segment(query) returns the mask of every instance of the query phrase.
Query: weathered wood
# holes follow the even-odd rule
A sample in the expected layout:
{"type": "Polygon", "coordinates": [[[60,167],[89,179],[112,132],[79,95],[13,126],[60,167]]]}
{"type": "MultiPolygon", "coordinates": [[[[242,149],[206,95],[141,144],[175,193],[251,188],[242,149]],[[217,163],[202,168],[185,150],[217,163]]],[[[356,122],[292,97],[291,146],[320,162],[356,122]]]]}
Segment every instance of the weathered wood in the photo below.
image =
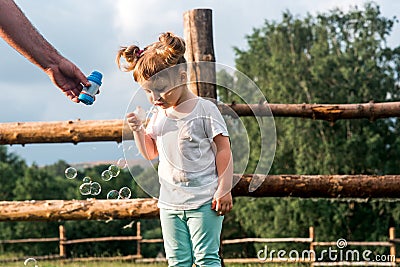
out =
{"type": "MultiPolygon", "coordinates": [[[[76,144],[80,142],[107,141],[122,142],[123,126],[123,120],[99,120],[101,121],[92,120],[82,121],[78,120],[74,121],[70,121],[40,122],[26,122],[4,123],[0,123],[0,144],[18,144],[41,143],[61,143],[70,142],[76,144]]],[[[131,133],[126,125],[124,131],[125,136],[131,133]]]]}
{"type": "Polygon", "coordinates": [[[291,263],[310,263],[310,260],[307,258],[303,258],[299,257],[298,259],[292,260],[288,258],[281,257],[281,258],[276,257],[274,258],[268,257],[264,260],[261,260],[257,258],[229,258],[225,259],[225,262],[231,264],[256,264],[258,265],[266,263],[271,263],[282,264],[282,263],[286,265],[288,262],[291,263]]]}
{"type": "Polygon", "coordinates": [[[382,118],[395,117],[400,116],[400,102],[390,102],[378,103],[371,102],[367,103],[347,104],[273,104],[269,103],[259,104],[239,104],[223,105],[219,106],[222,113],[227,114],[232,113],[232,109],[239,116],[269,116],[273,115],[275,117],[296,117],[313,119],[318,120],[324,120],[333,122],[342,119],[368,119],[371,121],[382,118]]]}
{"type": "MultiPolygon", "coordinates": [[[[346,244],[346,246],[381,246],[390,247],[391,245],[391,243],[390,242],[382,241],[347,241],[346,244]]],[[[337,246],[337,241],[333,241],[335,242],[313,242],[313,245],[316,246],[337,246]]]]}
{"type": "MultiPolygon", "coordinates": [[[[133,138],[131,132],[127,126],[123,127],[123,120],[94,120],[82,121],[79,120],[75,121],[45,122],[24,122],[0,123],[0,144],[19,144],[42,143],[61,143],[70,142],[76,144],[80,142],[109,141],[121,142],[123,134],[125,139],[133,138]]],[[[400,117],[400,102],[390,102],[386,103],[345,104],[341,105],[301,104],[241,104],[219,105],[219,108],[223,114],[230,115],[234,117],[243,116],[271,116],[271,112],[274,117],[297,117],[333,121],[344,119],[366,119],[373,120],[381,118],[400,117]]]]}
{"type": "Polygon", "coordinates": [[[155,239],[143,239],[139,242],[142,243],[162,243],[163,241],[163,239],[162,238],[159,238],[155,239]]]}
{"type": "Polygon", "coordinates": [[[94,199],[84,200],[57,200],[25,201],[6,201],[0,202],[0,221],[48,221],[71,220],[98,220],[121,219],[146,218],[153,218],[158,215],[157,200],[150,198],[143,199],[111,200],[98,200],[94,199]]]}
{"type": "Polygon", "coordinates": [[[232,193],[235,196],[272,197],[286,197],[288,196],[306,198],[400,198],[400,175],[387,175],[383,176],[371,175],[262,175],[256,174],[252,175],[248,174],[241,177],[237,185],[233,188],[232,193]],[[255,191],[249,192],[250,183],[252,179],[256,179],[253,183],[261,185],[255,191]]]}
{"type": "Polygon", "coordinates": [[[73,244],[83,243],[98,242],[120,241],[134,241],[141,240],[141,237],[137,236],[110,236],[106,237],[102,237],[90,238],[85,238],[70,240],[60,241],[60,244],[68,245],[73,244]]]}
{"type": "Polygon", "coordinates": [[[61,240],[57,237],[55,238],[28,238],[24,239],[6,240],[0,240],[0,244],[11,244],[24,243],[28,243],[45,242],[58,242],[61,240]]]}
{"type": "Polygon", "coordinates": [[[138,239],[137,246],[136,255],[141,255],[141,243],[142,239],[141,232],[141,223],[139,222],[137,222],[136,227],[136,237],[138,238],[137,241],[138,239]]]}
{"type": "MultiPolygon", "coordinates": [[[[361,175],[243,175],[231,193],[235,196],[270,197],[285,197],[289,196],[307,198],[400,198],[400,175],[373,176],[361,175]],[[249,187],[253,178],[260,183],[260,187],[249,193],[249,187]]],[[[153,218],[158,216],[157,199],[146,198],[146,199],[111,200],[54,200],[32,201],[6,201],[0,202],[0,221],[47,221],[70,220],[99,220],[145,218],[153,218]]],[[[240,178],[236,174],[234,178],[240,178]]]]}
{"type": "Polygon", "coordinates": [[[189,89],[197,95],[209,98],[216,99],[217,95],[216,90],[216,71],[215,64],[201,64],[201,62],[215,62],[215,57],[213,41],[212,16],[212,9],[194,9],[185,12],[183,16],[184,18],[184,36],[186,44],[186,50],[185,57],[188,63],[189,81],[189,89]],[[198,81],[207,81],[207,83],[203,82],[195,82],[198,81]]]}
{"type": "Polygon", "coordinates": [[[226,245],[229,244],[250,243],[248,242],[259,243],[283,243],[287,242],[298,243],[308,243],[312,242],[312,239],[308,238],[300,238],[290,237],[288,238],[244,238],[236,239],[224,240],[223,239],[222,244],[226,245]]]}
{"type": "MultiPolygon", "coordinates": [[[[396,257],[396,243],[392,242],[390,242],[390,254],[393,258],[391,259],[395,259],[396,257]]],[[[396,239],[395,230],[395,228],[394,227],[390,227],[389,230],[389,241],[392,240],[396,239]]]]}
{"type": "Polygon", "coordinates": [[[66,233],[64,225],[59,225],[59,240],[60,238],[59,247],[59,256],[62,258],[66,258],[67,256],[67,250],[66,245],[61,242],[66,241],[66,233]]]}
{"type": "MultiPolygon", "coordinates": [[[[309,236],[310,242],[309,251],[315,251],[314,241],[315,239],[315,233],[314,228],[315,227],[311,226],[309,228],[309,236]]],[[[310,253],[310,261],[313,262],[315,261],[316,255],[314,253],[310,253]]]]}

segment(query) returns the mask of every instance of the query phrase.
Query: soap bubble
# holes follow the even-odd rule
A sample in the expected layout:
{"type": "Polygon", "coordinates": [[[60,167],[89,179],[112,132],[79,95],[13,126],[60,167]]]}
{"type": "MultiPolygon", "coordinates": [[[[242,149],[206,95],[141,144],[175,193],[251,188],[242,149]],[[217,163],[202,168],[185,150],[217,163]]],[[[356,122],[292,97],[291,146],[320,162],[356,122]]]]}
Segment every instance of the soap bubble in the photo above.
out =
{"type": "Polygon", "coordinates": [[[30,267],[38,267],[36,259],[32,258],[28,258],[24,261],[24,265],[30,267]]]}
{"type": "Polygon", "coordinates": [[[91,192],[91,183],[83,183],[79,188],[81,194],[84,195],[89,195],[91,192]]]}
{"type": "Polygon", "coordinates": [[[120,168],[118,166],[114,165],[110,165],[108,169],[111,173],[112,177],[116,177],[118,176],[120,172],[120,168]]]}
{"type": "Polygon", "coordinates": [[[119,192],[116,190],[113,190],[109,191],[107,195],[107,199],[118,199],[119,197],[119,192]]]}
{"type": "Polygon", "coordinates": [[[82,183],[91,183],[92,181],[93,180],[89,177],[87,176],[85,177],[84,177],[82,181],[84,182],[82,183]]]}
{"type": "Polygon", "coordinates": [[[127,162],[126,162],[125,158],[121,157],[123,158],[118,159],[117,164],[117,166],[121,169],[125,168],[127,166],[127,162]]]}
{"type": "Polygon", "coordinates": [[[130,188],[126,187],[122,187],[119,191],[119,197],[122,199],[129,199],[131,196],[131,192],[130,188]]]}
{"type": "Polygon", "coordinates": [[[66,178],[70,179],[74,179],[77,175],[77,171],[76,169],[72,167],[68,167],[65,171],[65,174],[66,178]]]}
{"type": "Polygon", "coordinates": [[[97,182],[92,182],[90,185],[90,194],[93,195],[99,195],[101,192],[101,185],[97,182]]]}
{"type": "Polygon", "coordinates": [[[112,179],[113,175],[112,177],[112,174],[110,170],[106,170],[102,172],[101,177],[104,181],[108,181],[112,179]]]}

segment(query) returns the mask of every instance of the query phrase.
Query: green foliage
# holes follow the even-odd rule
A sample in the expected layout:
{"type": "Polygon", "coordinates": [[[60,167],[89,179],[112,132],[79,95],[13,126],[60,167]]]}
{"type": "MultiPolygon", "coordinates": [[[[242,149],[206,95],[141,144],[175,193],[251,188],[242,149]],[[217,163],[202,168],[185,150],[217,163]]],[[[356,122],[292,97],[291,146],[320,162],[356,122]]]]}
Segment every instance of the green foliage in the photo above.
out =
{"type": "MultiPolygon", "coordinates": [[[[86,262],[78,261],[42,261],[38,260],[37,262],[39,267],[130,267],[134,266],[137,267],[164,267],[168,265],[165,263],[152,264],[150,263],[134,263],[131,261],[117,260],[109,261],[111,260],[97,261],[99,260],[93,261],[84,261],[86,262]]],[[[19,267],[24,266],[23,262],[13,262],[7,263],[7,267],[19,267]]],[[[237,267],[246,265],[227,265],[230,266],[237,266],[237,267]]]]}
{"type": "MultiPolygon", "coordinates": [[[[143,233],[142,235],[144,239],[157,239],[162,238],[161,226],[160,221],[159,219],[142,219],[141,221],[140,219],[141,225],[141,230],[143,233]]],[[[148,243],[150,244],[142,245],[141,249],[142,253],[146,257],[150,257],[154,258],[158,256],[159,256],[159,254],[163,255],[165,258],[165,255],[163,243],[152,243],[154,244],[148,243]]]]}
{"type": "MultiPolygon", "coordinates": [[[[386,41],[396,20],[383,17],[378,6],[370,2],[364,5],[362,9],[352,8],[346,13],[336,10],[314,16],[309,14],[304,18],[296,18],[288,11],[283,13],[281,21],[265,21],[265,25],[247,36],[248,49],[236,49],[236,68],[245,74],[257,84],[270,103],[326,103],[330,104],[399,101],[399,69],[400,47],[389,48],[386,41]]],[[[358,120],[346,120],[335,122],[330,122],[293,118],[275,118],[277,141],[275,158],[270,173],[277,174],[398,174],[400,165],[399,124],[398,119],[381,119],[376,121],[358,120]]],[[[388,235],[388,228],[400,220],[398,202],[391,203],[379,202],[333,202],[329,200],[314,200],[283,198],[269,198],[257,199],[237,198],[232,215],[243,230],[247,236],[268,237],[308,237],[308,226],[315,226],[317,239],[321,241],[336,240],[341,237],[351,240],[386,240],[388,235]]],[[[256,120],[243,120],[249,133],[252,151],[248,171],[257,165],[259,143],[256,120]]],[[[218,88],[220,100],[224,102],[241,101],[222,87],[218,88]]],[[[238,87],[239,80],[222,71],[218,77],[238,87]]],[[[277,248],[288,247],[284,243],[277,248]]]]}
{"type": "MultiPolygon", "coordinates": [[[[352,8],[346,13],[336,10],[314,16],[308,15],[304,18],[296,18],[288,11],[282,14],[282,21],[266,21],[264,26],[247,36],[248,49],[235,49],[237,69],[245,74],[256,83],[270,103],[349,103],[395,101],[399,100],[400,47],[391,48],[387,46],[386,41],[396,20],[383,17],[378,6],[373,3],[366,3],[362,9],[352,8]]],[[[397,118],[373,121],[353,120],[330,122],[288,118],[275,118],[277,134],[276,156],[270,174],[399,174],[400,161],[400,124],[397,118]]],[[[400,205],[396,202],[361,200],[338,201],[322,199],[272,198],[255,199],[251,198],[235,198],[233,211],[225,217],[223,239],[246,237],[308,237],[308,227],[314,225],[317,241],[335,241],[339,238],[374,241],[387,240],[388,227],[397,226],[400,219],[400,205]]],[[[27,166],[24,161],[0,146],[0,200],[80,199],[84,199],[79,190],[83,177],[88,176],[102,185],[102,193],[95,198],[105,199],[109,190],[128,186],[132,191],[132,197],[148,197],[126,170],[122,170],[118,177],[106,182],[100,179],[101,173],[109,167],[105,165],[80,170],[77,179],[69,180],[64,177],[64,171],[69,165],[63,161],[42,168],[35,165],[27,166]]],[[[64,224],[68,239],[136,234],[135,224],[128,220],[102,222],[98,221],[46,223],[0,223],[0,239],[13,239],[33,237],[53,237],[58,235],[58,223],[64,224]]],[[[69,254],[76,257],[94,255],[122,255],[136,253],[136,242],[121,242],[77,244],[69,247],[69,254]]],[[[241,87],[245,98],[259,103],[240,75],[220,72],[217,79],[226,87],[218,86],[219,101],[240,103],[244,100],[226,88],[241,87]]],[[[256,120],[252,118],[242,118],[250,141],[250,162],[245,172],[251,173],[258,165],[260,136],[256,120]]],[[[0,252],[21,252],[25,255],[40,255],[57,253],[57,244],[40,244],[0,245],[0,252]]],[[[227,246],[223,252],[226,257],[254,257],[263,244],[253,245],[227,246]]],[[[142,235],[146,238],[161,238],[160,220],[141,220],[142,235]]],[[[239,156],[247,153],[239,140],[239,121],[229,120],[231,138],[240,162],[246,161],[239,156]]],[[[155,170],[136,167],[130,170],[141,181],[152,190],[155,170]]],[[[145,257],[155,257],[162,249],[162,244],[149,244],[141,248],[145,257]]],[[[276,244],[276,249],[288,248],[287,244],[276,244]]],[[[295,244],[292,248],[301,249],[305,247],[295,244]]]]}
{"type": "MultiPolygon", "coordinates": [[[[271,103],[361,103],[371,101],[380,102],[398,100],[399,91],[398,82],[398,66],[400,55],[400,47],[392,49],[386,46],[386,39],[392,28],[394,21],[381,16],[379,7],[371,3],[366,3],[363,10],[355,8],[346,13],[336,10],[313,17],[309,14],[305,19],[294,18],[290,12],[285,12],[281,22],[265,22],[264,28],[256,29],[247,37],[249,50],[236,49],[237,59],[237,68],[254,80],[271,103]]],[[[371,123],[365,120],[341,121],[334,123],[288,118],[276,118],[277,138],[277,148],[275,161],[272,168],[273,173],[319,174],[379,174],[398,173],[398,168],[392,162],[400,163],[396,139],[398,125],[397,120],[387,119],[371,123]]]]}
{"type": "MultiPolygon", "coordinates": [[[[27,201],[61,199],[67,200],[74,199],[84,199],[88,197],[94,197],[105,200],[108,192],[113,189],[117,190],[125,186],[130,188],[132,192],[132,198],[145,196],[126,169],[121,170],[119,175],[106,182],[101,179],[101,173],[110,166],[104,165],[96,166],[82,170],[78,170],[77,178],[70,180],[65,177],[64,172],[69,165],[62,160],[50,166],[40,167],[36,165],[27,166],[25,162],[7,151],[6,147],[0,147],[0,180],[4,186],[0,187],[1,200],[12,200],[27,201]],[[80,194],[79,187],[82,183],[82,179],[87,176],[101,184],[102,190],[98,196],[84,196],[80,194]]],[[[108,236],[129,235],[136,235],[136,225],[128,220],[119,220],[106,222],[96,221],[79,221],[57,222],[0,222],[0,239],[13,239],[57,237],[59,233],[59,224],[64,224],[66,231],[67,239],[73,239],[108,236]]],[[[85,243],[68,246],[68,252],[70,256],[111,256],[132,254],[136,253],[136,242],[130,241],[114,242],[85,243]]],[[[58,254],[58,243],[13,244],[0,245],[0,252],[18,252],[24,255],[37,255],[58,254]]],[[[139,166],[135,166],[131,168],[132,175],[138,175],[144,170],[139,166]]]]}
{"type": "Polygon", "coordinates": [[[11,153],[8,153],[5,146],[0,146],[0,183],[1,185],[0,200],[12,200],[15,198],[14,191],[16,184],[17,178],[23,176],[24,173],[27,166],[25,162],[17,156],[11,153]]]}

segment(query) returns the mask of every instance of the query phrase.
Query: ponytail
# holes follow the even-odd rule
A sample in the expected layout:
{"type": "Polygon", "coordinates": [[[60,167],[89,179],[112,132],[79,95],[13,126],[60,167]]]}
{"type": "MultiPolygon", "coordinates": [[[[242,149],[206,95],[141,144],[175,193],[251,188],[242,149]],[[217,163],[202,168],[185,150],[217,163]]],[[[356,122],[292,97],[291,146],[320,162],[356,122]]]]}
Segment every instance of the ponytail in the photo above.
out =
{"type": "Polygon", "coordinates": [[[134,45],[126,47],[121,47],[117,54],[116,61],[119,68],[124,71],[133,71],[133,74],[135,81],[143,80],[147,80],[152,76],[164,69],[186,62],[184,55],[186,47],[183,38],[177,36],[170,32],[160,34],[159,41],[148,46],[142,51],[138,46],[134,45]],[[120,60],[122,56],[127,64],[123,66],[120,60]]]}

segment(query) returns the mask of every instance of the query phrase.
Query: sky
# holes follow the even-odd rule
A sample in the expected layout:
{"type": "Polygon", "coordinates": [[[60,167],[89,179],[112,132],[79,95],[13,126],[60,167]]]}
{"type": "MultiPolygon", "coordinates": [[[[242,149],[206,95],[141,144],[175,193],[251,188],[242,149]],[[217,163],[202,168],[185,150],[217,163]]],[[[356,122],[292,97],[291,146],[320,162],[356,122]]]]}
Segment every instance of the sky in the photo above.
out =
{"type": "MultiPolygon", "coordinates": [[[[100,94],[92,106],[70,102],[39,68],[31,63],[0,39],[0,90],[3,94],[0,98],[0,123],[6,122],[90,120],[123,119],[132,100],[140,103],[145,100],[137,97],[138,85],[134,83],[130,73],[120,72],[115,63],[115,56],[120,46],[135,44],[143,47],[157,40],[160,33],[170,31],[183,37],[183,15],[185,11],[198,8],[212,9],[213,17],[214,46],[217,63],[234,67],[235,56],[233,46],[246,50],[246,36],[252,33],[254,28],[261,28],[265,21],[280,21],[283,12],[288,11],[300,18],[309,13],[313,15],[326,12],[338,7],[344,11],[355,5],[362,7],[364,0],[283,0],[279,1],[263,0],[244,1],[240,0],[197,0],[175,1],[151,0],[144,1],[130,0],[60,0],[56,1],[40,0],[31,1],[25,0],[15,0],[18,5],[38,30],[60,53],[73,62],[88,76],[93,69],[102,72],[104,76],[100,94]]],[[[10,151],[20,156],[30,164],[47,165],[63,159],[71,164],[83,162],[104,161],[116,161],[123,155],[122,147],[115,142],[92,142],[77,144],[33,144],[8,146],[10,151]]],[[[400,1],[392,0],[374,1],[380,6],[383,17],[392,18],[400,13],[400,1]]],[[[388,40],[391,47],[397,46],[400,42],[400,27],[398,22],[388,40]]]]}

